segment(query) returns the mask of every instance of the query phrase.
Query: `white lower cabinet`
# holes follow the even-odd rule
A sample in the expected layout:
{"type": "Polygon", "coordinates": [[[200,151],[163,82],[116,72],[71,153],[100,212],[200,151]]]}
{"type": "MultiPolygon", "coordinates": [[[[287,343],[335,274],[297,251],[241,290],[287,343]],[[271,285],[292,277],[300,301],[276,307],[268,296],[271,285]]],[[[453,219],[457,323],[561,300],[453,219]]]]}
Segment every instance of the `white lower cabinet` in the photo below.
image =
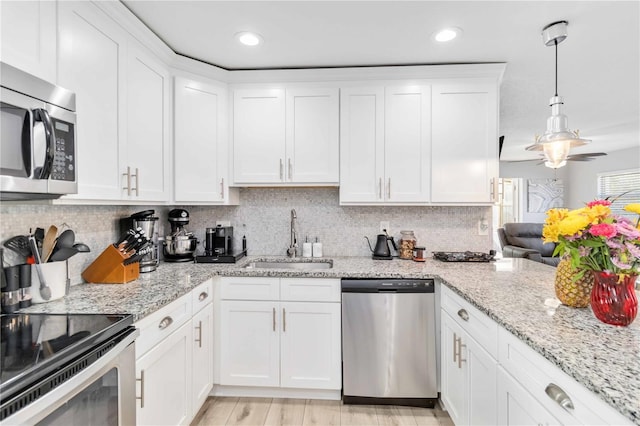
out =
{"type": "Polygon", "coordinates": [[[136,396],[137,402],[136,425],[182,425],[189,424],[200,408],[211,390],[213,382],[213,341],[212,323],[213,313],[212,280],[208,280],[185,295],[136,323],[141,332],[136,342],[136,396]]]}
{"type": "Polygon", "coordinates": [[[337,390],[341,388],[341,332],[340,281],[323,279],[223,278],[221,286],[222,299],[221,304],[220,385],[275,387],[306,389],[324,389],[337,390]],[[251,300],[261,298],[272,300],[251,300]]]}

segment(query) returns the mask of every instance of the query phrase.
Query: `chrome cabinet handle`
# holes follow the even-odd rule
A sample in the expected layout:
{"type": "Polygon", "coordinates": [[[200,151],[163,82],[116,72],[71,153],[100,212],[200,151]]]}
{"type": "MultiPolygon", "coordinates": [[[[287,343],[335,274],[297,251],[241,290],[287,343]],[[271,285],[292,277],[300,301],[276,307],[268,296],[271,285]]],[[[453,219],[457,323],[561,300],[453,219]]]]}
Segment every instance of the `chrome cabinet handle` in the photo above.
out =
{"type": "Polygon", "coordinates": [[[201,348],[202,346],[202,323],[200,320],[198,326],[194,327],[198,330],[198,338],[194,340],[198,343],[198,347],[201,348]]]}
{"type": "Polygon", "coordinates": [[[379,186],[378,184],[379,190],[378,188],[379,195],[379,199],[382,199],[383,195],[382,194],[383,189],[382,188],[382,179],[380,176],[379,181],[379,186]]]}
{"type": "Polygon", "coordinates": [[[279,176],[280,174],[280,179],[281,181],[284,180],[283,175],[283,161],[282,159],[278,160],[280,161],[280,167],[279,172],[280,170],[279,176]]]}
{"type": "Polygon", "coordinates": [[[462,368],[462,363],[467,361],[464,359],[462,359],[462,348],[467,346],[464,344],[462,344],[461,338],[459,338],[458,345],[458,367],[461,368],[462,368]]]}
{"type": "Polygon", "coordinates": [[[388,183],[387,198],[388,200],[391,199],[391,178],[388,178],[388,183]]]}
{"type": "Polygon", "coordinates": [[[574,408],[573,402],[563,389],[551,382],[545,389],[545,393],[553,400],[557,403],[564,409],[567,411],[575,409],[574,408]]]}
{"type": "Polygon", "coordinates": [[[224,199],[224,178],[221,179],[220,188],[220,195],[221,199],[224,199]]]}
{"type": "Polygon", "coordinates": [[[286,312],[284,307],[283,310],[283,332],[286,332],[286,312]]]}
{"type": "Polygon", "coordinates": [[[494,203],[498,203],[499,201],[499,187],[498,189],[499,183],[499,179],[497,178],[491,178],[490,181],[491,190],[490,191],[490,197],[491,197],[490,201],[494,203]]]}
{"type": "Polygon", "coordinates": [[[468,321],[469,319],[469,315],[465,309],[460,309],[457,313],[459,317],[463,319],[464,321],[468,321]]]}
{"type": "Polygon", "coordinates": [[[127,172],[122,175],[127,177],[127,186],[122,188],[123,190],[127,190],[127,195],[130,196],[131,194],[131,173],[130,168],[131,167],[127,166],[127,172]]]}
{"type": "Polygon", "coordinates": [[[457,344],[458,338],[456,337],[456,333],[454,333],[453,336],[453,361],[454,363],[457,362],[457,344]]]}
{"type": "Polygon", "coordinates": [[[168,316],[161,320],[158,326],[158,328],[162,330],[165,329],[170,326],[173,322],[173,321],[172,317],[168,316]]]}
{"type": "Polygon", "coordinates": [[[293,180],[292,173],[292,162],[290,158],[288,160],[288,178],[289,180],[293,180]]]}
{"type": "Polygon", "coordinates": [[[140,377],[140,379],[136,378],[136,381],[140,382],[140,397],[135,397],[140,400],[140,409],[144,408],[144,370],[141,370],[140,377]]]}
{"type": "Polygon", "coordinates": [[[131,177],[135,177],[136,179],[136,187],[131,189],[133,191],[135,191],[135,195],[138,196],[139,196],[139,175],[139,170],[137,167],[135,170],[135,174],[132,174],[131,177]]]}
{"type": "Polygon", "coordinates": [[[200,294],[198,298],[199,301],[203,301],[204,300],[208,297],[208,293],[207,292],[204,292],[200,293],[200,294]]]}
{"type": "Polygon", "coordinates": [[[273,311],[273,319],[272,328],[275,333],[276,330],[276,310],[274,306],[273,311]]]}

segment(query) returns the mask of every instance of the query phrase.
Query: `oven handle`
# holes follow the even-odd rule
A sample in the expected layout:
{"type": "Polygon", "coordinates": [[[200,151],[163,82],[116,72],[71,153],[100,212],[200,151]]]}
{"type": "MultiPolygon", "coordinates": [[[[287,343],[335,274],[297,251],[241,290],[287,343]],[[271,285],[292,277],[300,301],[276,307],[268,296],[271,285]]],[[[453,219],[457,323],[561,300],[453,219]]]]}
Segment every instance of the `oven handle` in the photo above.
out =
{"type": "Polygon", "coordinates": [[[42,167],[39,167],[34,170],[34,174],[39,179],[48,179],[50,175],[54,159],[55,149],[55,131],[50,116],[46,109],[38,108],[33,110],[34,116],[34,122],[40,121],[44,124],[46,143],[47,147],[46,148],[44,161],[42,167]]]}

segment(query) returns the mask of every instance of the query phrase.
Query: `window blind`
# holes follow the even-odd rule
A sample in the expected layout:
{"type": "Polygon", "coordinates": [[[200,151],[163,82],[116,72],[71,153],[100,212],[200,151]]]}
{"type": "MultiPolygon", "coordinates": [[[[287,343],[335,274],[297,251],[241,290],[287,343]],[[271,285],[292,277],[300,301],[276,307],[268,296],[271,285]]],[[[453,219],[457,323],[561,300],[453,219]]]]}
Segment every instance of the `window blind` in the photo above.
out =
{"type": "Polygon", "coordinates": [[[629,170],[598,174],[598,198],[601,199],[609,198],[612,202],[611,209],[614,214],[622,215],[634,220],[638,218],[636,214],[624,211],[624,206],[631,203],[640,203],[640,170],[629,170]]]}

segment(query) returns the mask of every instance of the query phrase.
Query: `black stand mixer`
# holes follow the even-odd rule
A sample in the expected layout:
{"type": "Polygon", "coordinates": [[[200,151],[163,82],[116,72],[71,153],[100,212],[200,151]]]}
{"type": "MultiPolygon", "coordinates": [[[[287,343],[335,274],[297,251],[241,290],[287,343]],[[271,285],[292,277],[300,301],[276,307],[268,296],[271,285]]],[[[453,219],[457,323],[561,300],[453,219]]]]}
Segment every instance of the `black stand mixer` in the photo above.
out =
{"type": "Polygon", "coordinates": [[[180,209],[174,209],[169,212],[168,218],[171,228],[171,233],[165,237],[163,245],[164,260],[167,262],[186,262],[194,260],[194,255],[198,241],[192,232],[187,231],[185,227],[189,222],[189,214],[186,210],[180,209]]]}

